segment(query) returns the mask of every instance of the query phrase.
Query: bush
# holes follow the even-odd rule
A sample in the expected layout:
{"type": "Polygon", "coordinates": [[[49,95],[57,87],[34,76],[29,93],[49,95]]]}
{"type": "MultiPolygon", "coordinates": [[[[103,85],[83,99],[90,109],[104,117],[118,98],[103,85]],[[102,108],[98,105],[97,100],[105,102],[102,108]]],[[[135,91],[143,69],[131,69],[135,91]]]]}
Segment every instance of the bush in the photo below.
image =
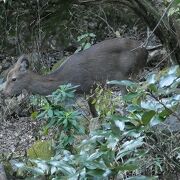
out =
{"type": "MultiPolygon", "coordinates": [[[[54,128],[59,130],[54,132],[54,139],[56,143],[55,148],[55,155],[48,160],[36,159],[30,159],[26,162],[14,164],[23,172],[23,177],[27,177],[53,179],[117,179],[157,179],[157,174],[163,174],[163,171],[175,171],[180,169],[179,165],[179,156],[180,152],[178,141],[174,142],[175,138],[168,137],[164,134],[157,134],[152,127],[156,124],[165,121],[168,116],[172,113],[179,120],[176,110],[179,106],[180,95],[178,91],[180,79],[180,70],[178,66],[174,66],[159,73],[149,75],[146,81],[139,84],[129,81],[112,81],[108,84],[126,85],[128,93],[119,99],[119,104],[123,104],[124,110],[120,113],[115,109],[119,109],[117,101],[113,106],[113,111],[105,110],[102,117],[101,126],[90,133],[84,131],[85,128],[81,122],[82,118],[81,113],[73,109],[69,102],[74,98],[75,87],[68,85],[62,86],[49,97],[48,100],[43,99],[42,103],[40,104],[41,110],[37,117],[39,119],[46,119],[45,129],[54,128]],[[74,137],[79,134],[85,134],[83,141],[77,141],[76,137],[74,137]],[[173,143],[170,150],[168,146],[173,143]]],[[[107,99],[107,94],[101,89],[100,95],[105,94],[104,98],[107,99]]],[[[98,103],[103,102],[97,100],[98,103]]]]}

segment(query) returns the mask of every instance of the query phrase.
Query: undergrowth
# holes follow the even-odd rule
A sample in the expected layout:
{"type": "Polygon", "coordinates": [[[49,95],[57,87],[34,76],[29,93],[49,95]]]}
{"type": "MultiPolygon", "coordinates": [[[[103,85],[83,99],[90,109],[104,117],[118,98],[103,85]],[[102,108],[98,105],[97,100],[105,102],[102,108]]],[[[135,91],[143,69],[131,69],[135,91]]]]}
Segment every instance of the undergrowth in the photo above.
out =
{"type": "Polygon", "coordinates": [[[180,96],[179,94],[180,70],[178,65],[162,71],[157,74],[153,73],[147,77],[145,82],[139,83],[128,81],[111,81],[107,83],[119,86],[126,85],[128,93],[122,96],[109,90],[104,90],[98,87],[96,91],[97,95],[96,103],[96,107],[99,112],[99,118],[93,119],[90,117],[85,117],[82,111],[76,107],[71,105],[75,103],[74,93],[77,88],[68,84],[59,87],[59,89],[49,96],[40,100],[36,97],[32,97],[32,103],[36,105],[38,110],[32,114],[32,117],[45,122],[45,124],[41,131],[44,134],[48,134],[50,130],[53,135],[49,141],[44,141],[39,140],[28,150],[27,157],[16,158],[16,160],[11,160],[11,164],[14,168],[9,171],[8,175],[14,175],[18,178],[29,178],[33,179],[37,178],[52,179],[69,179],[73,180],[82,179],[156,179],[164,175],[180,171],[180,144],[178,140],[179,134],[171,129],[165,128],[163,129],[157,125],[163,122],[169,117],[173,117],[180,121],[178,112],[180,96]],[[98,121],[99,126],[90,130],[89,125],[94,121],[98,121]]]}

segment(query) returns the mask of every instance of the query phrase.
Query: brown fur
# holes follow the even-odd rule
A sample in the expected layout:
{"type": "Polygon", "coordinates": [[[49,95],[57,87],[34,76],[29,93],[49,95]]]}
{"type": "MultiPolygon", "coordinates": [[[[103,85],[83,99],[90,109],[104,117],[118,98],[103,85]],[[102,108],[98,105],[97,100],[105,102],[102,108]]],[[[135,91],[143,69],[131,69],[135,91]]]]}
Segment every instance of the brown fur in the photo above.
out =
{"type": "Polygon", "coordinates": [[[29,70],[29,66],[28,59],[24,56],[20,57],[12,70],[8,73],[6,86],[4,91],[5,95],[11,96],[20,94],[24,88],[25,89],[34,94],[46,95],[50,94],[57,89],[59,85],[70,83],[73,85],[79,85],[77,92],[80,93],[89,93],[90,90],[95,82],[104,85],[107,80],[120,80],[127,79],[130,74],[135,73],[142,69],[146,63],[147,59],[147,51],[145,48],[141,48],[139,42],[133,40],[116,38],[110,40],[106,40],[95,45],[81,52],[75,54],[69,57],[56,71],[51,73],[47,75],[39,75],[29,70]]]}

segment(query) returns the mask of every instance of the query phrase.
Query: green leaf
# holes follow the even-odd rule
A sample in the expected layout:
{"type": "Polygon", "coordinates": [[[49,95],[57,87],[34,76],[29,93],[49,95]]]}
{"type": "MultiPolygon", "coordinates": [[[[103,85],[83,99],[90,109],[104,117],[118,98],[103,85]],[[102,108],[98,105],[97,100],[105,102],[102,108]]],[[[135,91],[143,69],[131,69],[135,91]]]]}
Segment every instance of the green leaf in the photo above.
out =
{"type": "MultiPolygon", "coordinates": [[[[168,73],[169,75],[172,74],[177,74],[178,77],[178,74],[180,70],[180,69],[179,65],[175,65],[177,66],[173,66],[168,69],[168,73]]],[[[179,0],[179,1],[180,1],[180,0],[179,0]]]]}
{"type": "Polygon", "coordinates": [[[180,0],[175,0],[176,4],[178,4],[180,7],[180,0]]]}
{"type": "Polygon", "coordinates": [[[62,160],[60,161],[51,161],[48,163],[56,167],[65,175],[72,175],[76,173],[76,172],[75,168],[69,165],[66,161],[62,160]]]}
{"type": "Polygon", "coordinates": [[[52,166],[50,171],[52,175],[53,174],[57,172],[57,168],[53,166],[53,168],[52,166]]]}
{"type": "Polygon", "coordinates": [[[127,108],[128,111],[131,112],[135,112],[142,111],[142,108],[138,105],[129,104],[127,108]]]}
{"type": "Polygon", "coordinates": [[[31,117],[32,119],[36,119],[38,117],[38,113],[39,112],[35,111],[31,113],[31,117]]]}
{"type": "Polygon", "coordinates": [[[91,44],[90,43],[86,43],[84,46],[83,50],[84,48],[84,50],[90,48],[91,46],[91,44]]]}
{"type": "Polygon", "coordinates": [[[111,80],[113,81],[108,81],[107,84],[116,85],[120,85],[130,87],[137,87],[138,85],[138,84],[129,80],[120,80],[122,81],[115,80],[111,80]]]}
{"type": "Polygon", "coordinates": [[[115,125],[121,130],[119,131],[123,131],[125,127],[125,123],[121,121],[116,120],[115,123],[115,125]]]}
{"type": "Polygon", "coordinates": [[[170,16],[174,14],[179,12],[179,8],[177,8],[171,7],[168,12],[168,16],[170,16]]]}
{"type": "Polygon", "coordinates": [[[34,173],[37,173],[39,175],[44,175],[45,172],[41,169],[36,167],[33,168],[34,173]]]}
{"type": "Polygon", "coordinates": [[[157,115],[153,117],[150,122],[150,126],[154,126],[162,122],[158,115],[157,115]]]}
{"type": "Polygon", "coordinates": [[[132,177],[125,179],[128,180],[156,180],[159,178],[156,176],[151,177],[145,176],[134,176],[136,177],[132,177]]]}
{"type": "Polygon", "coordinates": [[[156,114],[156,112],[152,110],[148,111],[147,111],[142,115],[142,119],[141,119],[144,125],[147,125],[155,114],[156,114]]]}
{"type": "Polygon", "coordinates": [[[114,135],[120,137],[118,136],[122,133],[120,132],[123,131],[125,127],[125,122],[129,122],[131,120],[125,116],[112,115],[111,117],[110,115],[111,128],[112,132],[114,135]]]}
{"type": "Polygon", "coordinates": [[[36,163],[38,168],[42,170],[44,172],[48,172],[49,168],[47,164],[45,163],[47,162],[41,161],[37,161],[36,163]]]}
{"type": "Polygon", "coordinates": [[[143,137],[140,137],[134,140],[126,141],[121,147],[121,149],[118,153],[116,159],[117,160],[132,152],[135,149],[143,145],[144,141],[143,143],[143,137]]]}
{"type": "Polygon", "coordinates": [[[164,119],[165,120],[168,116],[172,114],[172,111],[170,109],[166,108],[160,113],[159,112],[159,117],[164,119]]]}
{"type": "Polygon", "coordinates": [[[85,166],[89,169],[93,170],[98,169],[102,169],[103,170],[107,168],[104,164],[104,163],[101,162],[103,161],[86,161],[85,164],[85,166]]]}
{"type": "Polygon", "coordinates": [[[157,82],[157,78],[156,74],[152,73],[154,74],[151,74],[148,76],[146,82],[147,80],[148,84],[155,84],[157,82]]]}
{"type": "Polygon", "coordinates": [[[128,93],[128,94],[123,96],[123,99],[126,101],[131,101],[136,98],[140,96],[140,93],[136,92],[138,93],[128,93]]]}
{"type": "MultiPolygon", "coordinates": [[[[107,147],[110,149],[115,149],[119,141],[119,138],[115,138],[114,136],[109,136],[107,139],[107,147]]],[[[118,132],[117,134],[119,135],[118,132]]],[[[118,137],[119,137],[119,136],[118,135],[118,137]]]]}
{"type": "Polygon", "coordinates": [[[142,101],[141,103],[141,107],[144,109],[150,110],[157,111],[162,108],[164,107],[160,104],[160,103],[153,100],[148,100],[150,101],[142,101]]]}
{"type": "Polygon", "coordinates": [[[148,89],[152,92],[158,92],[158,90],[155,84],[150,84],[148,87],[148,89]]]}
{"type": "Polygon", "coordinates": [[[48,115],[49,117],[53,117],[53,110],[51,109],[48,110],[48,115]]]}
{"type": "Polygon", "coordinates": [[[86,159],[89,161],[95,160],[95,159],[99,158],[102,154],[102,152],[96,152],[92,154],[86,159]]]}
{"type": "Polygon", "coordinates": [[[97,36],[93,33],[89,33],[89,36],[91,37],[95,37],[97,36]]]}
{"type": "Polygon", "coordinates": [[[126,165],[116,166],[114,169],[117,171],[133,171],[137,169],[138,168],[137,164],[124,164],[126,165]]]}
{"type": "Polygon", "coordinates": [[[119,120],[125,122],[129,122],[130,120],[128,117],[119,115],[114,115],[110,116],[110,119],[113,121],[119,120]]]}
{"type": "Polygon", "coordinates": [[[96,177],[100,177],[101,178],[105,172],[105,170],[99,169],[95,169],[93,170],[88,170],[87,173],[88,175],[98,178],[96,177]]]}
{"type": "Polygon", "coordinates": [[[164,76],[161,78],[159,84],[161,88],[169,86],[177,79],[177,76],[174,74],[169,74],[171,75],[164,76]]]}
{"type": "Polygon", "coordinates": [[[25,163],[19,162],[15,162],[14,164],[17,168],[21,168],[25,167],[25,163]]]}

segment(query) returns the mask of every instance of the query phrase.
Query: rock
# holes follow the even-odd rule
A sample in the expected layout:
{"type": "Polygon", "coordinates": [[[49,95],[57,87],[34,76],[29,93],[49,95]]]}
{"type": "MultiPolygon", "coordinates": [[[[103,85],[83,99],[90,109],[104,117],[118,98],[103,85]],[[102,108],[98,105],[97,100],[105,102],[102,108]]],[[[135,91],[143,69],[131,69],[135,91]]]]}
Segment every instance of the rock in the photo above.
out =
{"type": "Polygon", "coordinates": [[[11,63],[7,61],[7,62],[4,63],[2,69],[5,70],[11,67],[11,63]]]}
{"type": "Polygon", "coordinates": [[[7,180],[7,177],[5,172],[4,167],[1,163],[0,166],[0,180],[7,180]]]}
{"type": "Polygon", "coordinates": [[[3,83],[3,79],[1,77],[0,82],[0,90],[1,92],[4,88],[5,86],[5,83],[3,83]]]}
{"type": "Polygon", "coordinates": [[[1,54],[0,55],[0,61],[3,61],[1,60],[5,59],[5,55],[1,54]]]}
{"type": "MultiPolygon", "coordinates": [[[[174,133],[180,132],[180,120],[176,117],[172,115],[171,115],[162,123],[158,124],[152,127],[154,128],[158,131],[159,131],[174,133]]],[[[180,118],[180,112],[179,112],[177,114],[180,118]]]]}

